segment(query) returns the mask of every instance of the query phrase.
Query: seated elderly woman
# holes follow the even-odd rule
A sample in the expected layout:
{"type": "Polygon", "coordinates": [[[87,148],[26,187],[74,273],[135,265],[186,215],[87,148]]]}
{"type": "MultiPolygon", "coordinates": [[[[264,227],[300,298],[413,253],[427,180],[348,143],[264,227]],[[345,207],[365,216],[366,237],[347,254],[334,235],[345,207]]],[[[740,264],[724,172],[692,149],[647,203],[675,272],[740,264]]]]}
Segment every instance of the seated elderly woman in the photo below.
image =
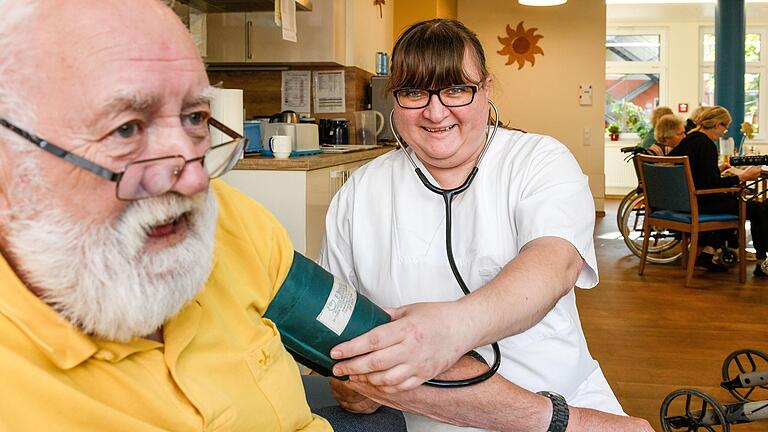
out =
{"type": "Polygon", "coordinates": [[[699,106],[691,113],[690,117],[686,120],[685,127],[685,131],[686,135],[698,126],[700,119],[705,112],[712,107],[706,106],[699,106]]]}
{"type": "Polygon", "coordinates": [[[673,114],[672,109],[666,106],[660,106],[653,110],[650,121],[651,123],[651,128],[645,136],[643,140],[639,146],[648,151],[652,145],[656,143],[655,134],[655,129],[659,120],[664,116],[673,114]]]}
{"type": "Polygon", "coordinates": [[[681,118],[673,114],[669,114],[661,117],[656,124],[654,132],[655,143],[647,151],[655,156],[663,156],[670,152],[673,148],[677,146],[685,136],[684,123],[681,118]]]}
{"type": "MultiPolygon", "coordinates": [[[[727,164],[718,165],[718,150],[715,142],[727,131],[731,121],[731,116],[725,108],[718,106],[703,109],[696,127],[668,154],[672,156],[689,156],[692,174],[696,189],[725,188],[735,186],[742,182],[758,179],[761,171],[761,167],[751,167],[736,176],[722,177],[721,173],[731,166],[727,164]]],[[[761,269],[760,263],[766,258],[766,248],[768,244],[768,221],[766,221],[766,212],[762,203],[751,201],[747,203],[747,217],[751,223],[751,231],[758,262],[753,274],[757,277],[768,277],[761,269]]],[[[699,211],[703,213],[738,213],[738,202],[736,196],[725,194],[712,194],[699,197],[698,202],[699,211]]],[[[703,249],[696,262],[697,266],[705,267],[710,271],[726,271],[727,268],[712,261],[715,249],[723,245],[727,234],[716,230],[706,240],[702,239],[703,249]]]]}

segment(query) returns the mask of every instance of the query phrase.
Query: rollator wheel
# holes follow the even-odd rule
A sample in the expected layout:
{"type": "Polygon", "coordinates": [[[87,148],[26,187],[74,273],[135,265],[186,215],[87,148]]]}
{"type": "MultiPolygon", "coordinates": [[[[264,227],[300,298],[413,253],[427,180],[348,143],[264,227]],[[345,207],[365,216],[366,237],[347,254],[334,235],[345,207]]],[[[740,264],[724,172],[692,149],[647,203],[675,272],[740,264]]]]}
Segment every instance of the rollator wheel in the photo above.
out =
{"type": "MultiPolygon", "coordinates": [[[[740,374],[758,371],[768,371],[768,354],[754,349],[742,349],[733,352],[727,356],[723,363],[722,372],[722,377],[724,382],[729,382],[736,378],[740,374]]],[[[739,388],[727,389],[731,394],[740,401],[747,402],[760,400],[764,400],[768,395],[768,385],[758,385],[758,386],[747,388],[739,388]]]]}
{"type": "Polygon", "coordinates": [[[673,391],[665,398],[661,406],[660,415],[660,421],[664,432],[683,431],[690,431],[729,432],[730,428],[726,420],[725,409],[712,397],[706,393],[692,388],[684,388],[673,391]]]}
{"type": "Polygon", "coordinates": [[[734,266],[738,261],[738,254],[736,249],[730,248],[724,248],[721,253],[719,258],[721,263],[728,266],[734,266]]]}

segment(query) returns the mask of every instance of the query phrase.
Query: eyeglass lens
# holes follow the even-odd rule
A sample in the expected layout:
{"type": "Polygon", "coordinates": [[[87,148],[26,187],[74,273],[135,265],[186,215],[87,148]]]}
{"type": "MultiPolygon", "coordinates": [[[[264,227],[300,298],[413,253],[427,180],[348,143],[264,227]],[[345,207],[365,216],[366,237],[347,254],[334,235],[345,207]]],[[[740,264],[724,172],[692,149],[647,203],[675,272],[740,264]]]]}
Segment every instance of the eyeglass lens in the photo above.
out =
{"type": "Polygon", "coordinates": [[[171,156],[152,160],[138,161],[128,165],[122,175],[117,186],[117,195],[119,199],[129,200],[145,198],[162,194],[168,192],[177,182],[188,163],[201,163],[209,179],[218,177],[229,171],[236,163],[242,148],[242,139],[237,139],[229,142],[211,147],[203,157],[192,159],[188,161],[181,156],[171,156]]]}
{"type": "Polygon", "coordinates": [[[447,107],[459,107],[472,103],[477,88],[472,85],[458,85],[444,88],[436,91],[432,91],[420,89],[406,89],[398,90],[395,94],[399,105],[405,108],[422,108],[428,106],[431,95],[436,93],[441,103],[447,107]]]}

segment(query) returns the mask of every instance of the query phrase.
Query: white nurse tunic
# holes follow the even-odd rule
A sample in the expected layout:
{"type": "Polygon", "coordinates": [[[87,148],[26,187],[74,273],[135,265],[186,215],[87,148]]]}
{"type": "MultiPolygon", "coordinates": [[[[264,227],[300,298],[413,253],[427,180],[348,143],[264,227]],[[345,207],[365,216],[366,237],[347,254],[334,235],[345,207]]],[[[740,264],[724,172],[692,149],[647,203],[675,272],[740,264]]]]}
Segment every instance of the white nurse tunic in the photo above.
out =
{"type": "MultiPolygon", "coordinates": [[[[567,148],[551,137],[499,129],[480,165],[478,174],[470,188],[452,201],[453,251],[460,272],[470,290],[478,289],[493,278],[529,241],[545,236],[561,237],[573,244],[585,261],[575,286],[592,288],[599,282],[593,241],[594,207],[587,179],[567,148]]],[[[452,274],[446,257],[444,204],[442,197],[425,189],[402,151],[398,150],[379,157],[356,171],[333,199],[326,218],[326,235],[318,260],[319,264],[351,284],[361,293],[380,306],[396,307],[417,302],[448,301],[460,298],[463,294],[452,274]]],[[[623,413],[596,361],[591,357],[581,328],[573,289],[538,323],[527,331],[498,341],[503,356],[499,372],[508,380],[531,391],[550,390],[563,395],[571,405],[593,408],[618,414],[623,413]]],[[[418,416],[406,415],[409,431],[441,431],[455,428],[418,416]]],[[[493,354],[489,346],[476,349],[491,363],[493,354]]],[[[436,185],[429,173],[414,156],[423,173],[436,185]]],[[[456,316],[460,320],[472,317],[456,316]]]]}

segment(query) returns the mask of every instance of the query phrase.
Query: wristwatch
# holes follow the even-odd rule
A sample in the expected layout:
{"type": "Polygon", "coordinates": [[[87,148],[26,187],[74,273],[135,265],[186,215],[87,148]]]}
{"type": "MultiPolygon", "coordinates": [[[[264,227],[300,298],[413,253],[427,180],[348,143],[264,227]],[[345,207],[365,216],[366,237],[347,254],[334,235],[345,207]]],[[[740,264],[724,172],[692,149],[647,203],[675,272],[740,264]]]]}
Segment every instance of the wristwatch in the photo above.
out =
{"type": "Polygon", "coordinates": [[[557,393],[546,391],[541,391],[536,394],[549,398],[552,403],[553,409],[552,417],[549,425],[546,432],[565,432],[568,424],[569,416],[569,411],[567,403],[564,397],[557,393]]]}

